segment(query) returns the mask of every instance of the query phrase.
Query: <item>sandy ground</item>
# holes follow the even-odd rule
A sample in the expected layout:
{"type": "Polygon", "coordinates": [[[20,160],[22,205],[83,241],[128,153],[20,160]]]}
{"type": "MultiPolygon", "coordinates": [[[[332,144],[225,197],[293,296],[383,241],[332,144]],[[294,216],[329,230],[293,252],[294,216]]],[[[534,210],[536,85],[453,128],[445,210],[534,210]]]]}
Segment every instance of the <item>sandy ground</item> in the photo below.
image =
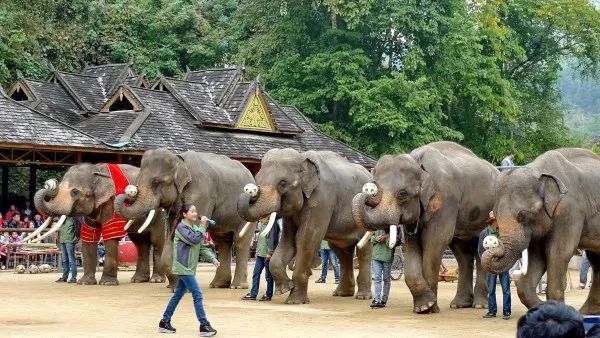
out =
{"type": "MultiPolygon", "coordinates": [[[[472,309],[451,310],[449,304],[455,293],[456,283],[440,283],[439,299],[441,314],[417,315],[411,312],[412,302],[409,292],[403,280],[392,282],[391,298],[386,309],[373,310],[369,308],[370,302],[330,296],[335,287],[334,283],[315,284],[313,274],[309,287],[310,305],[283,305],[284,296],[276,296],[271,303],[240,301],[246,290],[213,289],[206,287],[213,275],[214,267],[200,266],[197,277],[204,292],[205,308],[209,319],[221,337],[450,337],[514,337],[517,320],[526,310],[517,299],[516,288],[512,287],[513,305],[513,319],[507,321],[500,319],[482,320],[483,311],[472,309]]],[[[171,294],[163,284],[132,284],[128,281],[134,272],[120,271],[119,278],[121,285],[116,287],[98,286],[79,286],[72,284],[55,284],[58,274],[20,275],[8,272],[0,273],[0,293],[3,300],[0,323],[0,337],[158,337],[157,324],[171,294]]],[[[197,337],[198,328],[190,295],[186,294],[179,306],[172,321],[179,337],[197,337]]],[[[578,307],[584,302],[588,289],[584,291],[572,290],[567,295],[567,303],[578,307]]],[[[263,281],[260,295],[265,290],[263,281]]],[[[573,271],[573,281],[577,280],[573,271]]]]}

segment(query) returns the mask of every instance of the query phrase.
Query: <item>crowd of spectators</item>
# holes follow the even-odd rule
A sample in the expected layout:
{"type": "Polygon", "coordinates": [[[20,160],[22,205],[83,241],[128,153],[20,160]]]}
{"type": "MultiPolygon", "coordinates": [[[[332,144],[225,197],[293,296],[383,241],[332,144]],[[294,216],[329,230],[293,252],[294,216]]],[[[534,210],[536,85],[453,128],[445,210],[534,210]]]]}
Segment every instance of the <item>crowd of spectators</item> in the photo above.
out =
{"type": "Polygon", "coordinates": [[[38,213],[31,209],[31,206],[28,200],[22,208],[18,208],[16,204],[11,204],[6,212],[0,214],[0,229],[5,228],[17,229],[28,228],[37,228],[42,225],[44,220],[42,215],[38,213]]]}

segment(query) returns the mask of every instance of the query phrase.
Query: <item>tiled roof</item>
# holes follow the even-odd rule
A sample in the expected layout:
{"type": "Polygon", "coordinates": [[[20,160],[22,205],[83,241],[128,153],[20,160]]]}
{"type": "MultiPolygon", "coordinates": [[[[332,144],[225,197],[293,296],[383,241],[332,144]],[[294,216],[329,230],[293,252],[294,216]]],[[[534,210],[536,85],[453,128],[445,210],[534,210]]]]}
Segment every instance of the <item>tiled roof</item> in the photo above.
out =
{"type": "Polygon", "coordinates": [[[108,90],[106,86],[105,86],[101,77],[96,77],[70,73],[64,72],[58,72],[62,78],[66,81],[68,86],[74,91],[78,98],[82,100],[88,110],[94,112],[98,111],[103,104],[107,100],[108,90]]]}
{"type": "Polygon", "coordinates": [[[12,143],[59,146],[66,147],[82,147],[105,148],[101,142],[65,124],[46,115],[31,109],[27,106],[14,101],[3,95],[0,95],[0,120],[5,121],[10,121],[10,123],[4,123],[2,128],[0,128],[0,140],[4,143],[12,143]]]}
{"type": "Polygon", "coordinates": [[[139,114],[138,112],[120,111],[119,112],[101,113],[77,124],[76,127],[81,130],[108,143],[118,143],[121,137],[139,114]]]}
{"type": "Polygon", "coordinates": [[[194,116],[200,121],[209,123],[230,125],[236,120],[231,118],[228,111],[217,107],[214,101],[213,93],[209,91],[205,85],[201,83],[180,80],[169,78],[163,78],[167,86],[171,86],[173,90],[173,95],[184,101],[193,111],[194,116]]]}
{"type": "Polygon", "coordinates": [[[112,64],[96,66],[87,67],[82,71],[82,75],[86,75],[100,78],[103,84],[106,89],[108,94],[111,94],[118,85],[121,84],[121,77],[125,78],[132,75],[131,68],[131,64],[127,63],[122,64],[112,64]]]}
{"type": "Polygon", "coordinates": [[[73,100],[60,84],[53,82],[45,82],[28,79],[23,79],[27,86],[33,91],[36,98],[36,101],[31,102],[30,108],[31,107],[54,118],[70,125],[77,124],[85,119],[80,113],[81,109],[73,100]]]}
{"type": "Polygon", "coordinates": [[[241,81],[243,78],[243,73],[240,69],[232,68],[225,68],[223,69],[216,69],[197,71],[188,71],[185,75],[184,80],[203,83],[206,85],[208,91],[213,94],[215,103],[219,104],[222,99],[232,84],[241,81]]]}
{"type": "Polygon", "coordinates": [[[247,99],[254,84],[250,82],[238,82],[234,87],[231,92],[231,93],[222,104],[222,107],[230,113],[233,123],[237,121],[243,110],[247,99]]]}

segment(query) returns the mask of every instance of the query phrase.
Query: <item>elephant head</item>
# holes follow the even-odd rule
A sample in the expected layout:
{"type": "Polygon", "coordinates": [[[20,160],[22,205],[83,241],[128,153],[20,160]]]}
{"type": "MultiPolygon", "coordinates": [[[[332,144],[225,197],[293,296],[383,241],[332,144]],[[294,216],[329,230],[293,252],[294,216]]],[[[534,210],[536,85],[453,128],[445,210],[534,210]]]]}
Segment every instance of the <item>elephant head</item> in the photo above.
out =
{"type": "Polygon", "coordinates": [[[191,180],[191,175],[185,164],[183,159],[180,155],[176,155],[167,149],[162,148],[146,151],[142,157],[140,169],[136,182],[136,186],[128,186],[126,189],[126,194],[122,194],[116,197],[114,203],[116,212],[123,217],[131,220],[141,218],[147,216],[146,222],[140,229],[145,228],[154,215],[157,208],[163,208],[170,211],[174,206],[177,210],[179,206],[179,198],[185,187],[191,180]]]}
{"type": "Polygon", "coordinates": [[[567,188],[560,179],[555,176],[539,172],[532,168],[524,167],[501,173],[496,181],[496,199],[494,207],[495,216],[499,227],[500,241],[500,246],[486,250],[482,256],[482,263],[485,270],[494,273],[499,273],[507,271],[514,265],[524,249],[528,247],[532,237],[544,236],[549,230],[552,219],[557,212],[560,201],[567,192],[567,188]]]}
{"type": "MultiPolygon", "coordinates": [[[[115,194],[114,185],[104,164],[81,164],[70,167],[64,175],[60,183],[53,179],[47,181],[44,188],[36,192],[34,199],[34,203],[37,210],[47,215],[82,216],[89,216],[93,214],[98,214],[103,207],[108,207],[112,209],[112,203],[107,204],[115,194]]],[[[45,236],[50,234],[58,230],[63,223],[59,221],[45,236]]],[[[43,227],[38,228],[38,230],[45,228],[48,225],[45,223],[43,227]]]]}
{"type": "Polygon", "coordinates": [[[303,208],[305,201],[309,199],[319,184],[319,174],[318,161],[312,152],[300,153],[293,149],[272,149],[267,152],[261,162],[261,168],[256,177],[256,187],[251,183],[245,187],[244,192],[238,197],[238,214],[247,221],[254,222],[267,215],[271,215],[269,225],[266,230],[270,230],[276,214],[283,216],[291,216],[296,214],[303,208]]]}
{"type": "Polygon", "coordinates": [[[430,175],[422,164],[409,155],[403,154],[401,155],[386,155],[380,158],[373,171],[373,181],[365,184],[362,193],[357,194],[353,199],[352,212],[355,222],[368,230],[375,230],[391,228],[390,226],[400,224],[408,225],[417,223],[423,211],[428,209],[435,194],[434,184],[430,175]]]}

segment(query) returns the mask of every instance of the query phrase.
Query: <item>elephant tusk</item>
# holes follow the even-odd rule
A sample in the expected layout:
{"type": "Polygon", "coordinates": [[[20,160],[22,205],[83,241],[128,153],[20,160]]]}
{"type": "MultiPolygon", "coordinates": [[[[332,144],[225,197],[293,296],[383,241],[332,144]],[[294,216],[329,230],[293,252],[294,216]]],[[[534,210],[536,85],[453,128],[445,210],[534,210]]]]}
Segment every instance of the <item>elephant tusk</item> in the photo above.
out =
{"type": "Polygon", "coordinates": [[[124,227],[124,230],[127,231],[133,223],[135,221],[131,220],[128,220],[128,221],[124,227]]]}
{"type": "Polygon", "coordinates": [[[246,223],[242,229],[240,231],[238,235],[239,238],[245,237],[244,236],[252,223],[250,222],[246,222],[246,223]]]}
{"type": "Polygon", "coordinates": [[[38,235],[42,231],[51,223],[52,217],[48,217],[40,227],[33,232],[31,233],[22,240],[22,242],[26,242],[38,235]]]}
{"type": "Polygon", "coordinates": [[[389,232],[389,237],[388,246],[390,249],[394,249],[395,246],[397,241],[397,226],[395,225],[390,225],[389,232]]]}
{"type": "Polygon", "coordinates": [[[525,275],[527,273],[528,267],[528,251],[526,248],[522,253],[522,265],[520,271],[521,269],[521,275],[525,275]]]}
{"type": "Polygon", "coordinates": [[[261,237],[265,237],[268,235],[272,228],[275,222],[277,213],[276,212],[272,212],[270,215],[270,217],[268,223],[266,227],[260,234],[261,237]]]}
{"type": "Polygon", "coordinates": [[[40,242],[47,237],[59,230],[61,226],[62,226],[66,219],[66,215],[62,215],[57,223],[47,232],[41,236],[34,239],[31,241],[34,243],[40,242]]]}
{"type": "Polygon", "coordinates": [[[362,249],[369,240],[373,233],[373,231],[367,231],[360,240],[357,244],[358,249],[362,249]]]}
{"type": "Polygon", "coordinates": [[[138,229],[138,233],[141,233],[148,227],[152,220],[155,214],[155,209],[151,209],[145,221],[142,226],[138,229]]]}

